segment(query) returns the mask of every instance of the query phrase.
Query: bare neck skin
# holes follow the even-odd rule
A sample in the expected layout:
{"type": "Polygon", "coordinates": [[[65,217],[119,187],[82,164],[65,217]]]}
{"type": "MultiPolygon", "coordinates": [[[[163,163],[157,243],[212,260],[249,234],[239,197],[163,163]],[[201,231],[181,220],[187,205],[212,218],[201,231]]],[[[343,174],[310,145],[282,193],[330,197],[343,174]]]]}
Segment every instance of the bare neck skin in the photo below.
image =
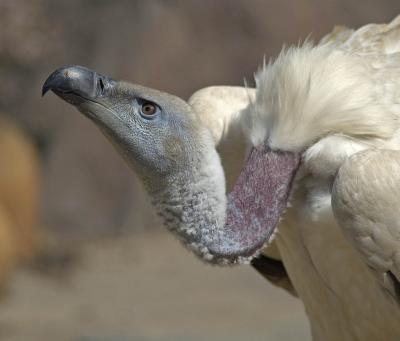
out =
{"type": "Polygon", "coordinates": [[[273,152],[265,147],[253,149],[245,166],[232,192],[226,197],[224,175],[218,155],[214,149],[209,150],[197,160],[198,164],[187,171],[175,175],[174,179],[161,191],[152,193],[153,202],[168,229],[175,233],[184,243],[198,255],[208,262],[220,264],[248,263],[271,237],[282,213],[286,206],[291,187],[292,179],[299,163],[298,155],[290,153],[273,152]]]}

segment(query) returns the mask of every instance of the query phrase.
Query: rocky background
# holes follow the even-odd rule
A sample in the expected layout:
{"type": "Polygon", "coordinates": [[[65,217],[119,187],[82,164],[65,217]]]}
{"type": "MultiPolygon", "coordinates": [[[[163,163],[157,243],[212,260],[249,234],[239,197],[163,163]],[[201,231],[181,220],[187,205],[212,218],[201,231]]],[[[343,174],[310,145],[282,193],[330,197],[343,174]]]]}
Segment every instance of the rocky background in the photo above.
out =
{"type": "MultiPolygon", "coordinates": [[[[41,86],[47,75],[59,66],[70,64],[84,65],[114,77],[167,91],[185,98],[201,87],[218,84],[242,85],[245,78],[251,83],[253,74],[263,60],[277,55],[283,44],[297,43],[309,37],[316,40],[339,24],[355,27],[371,22],[387,22],[400,12],[400,2],[396,0],[296,0],[162,0],[0,0],[0,112],[21,127],[30,138],[39,155],[40,171],[39,225],[42,231],[56,241],[56,246],[86,241],[92,246],[82,252],[91,260],[70,279],[56,272],[57,284],[40,281],[29,272],[15,275],[6,303],[0,305],[0,340],[159,340],[181,338],[186,340],[225,339],[237,340],[232,335],[252,335],[251,340],[275,340],[281,338],[298,340],[301,335],[307,336],[305,320],[300,305],[285,294],[268,287],[266,295],[280,298],[286,313],[281,313],[282,332],[288,328],[289,334],[269,334],[267,326],[259,316],[273,314],[268,308],[257,306],[259,296],[250,298],[242,314],[229,315],[220,307],[236,299],[235,293],[223,294],[224,284],[237,280],[235,292],[240,303],[257,282],[256,292],[261,296],[265,283],[250,270],[235,270],[238,277],[224,271],[219,278],[216,292],[206,285],[199,297],[209,294],[210,307],[185,321],[190,327],[178,333],[179,322],[200,300],[186,298],[187,304],[170,308],[180,310],[163,321],[171,321],[158,331],[150,316],[164,305],[180,300],[182,291],[174,291],[176,282],[168,278],[178,272],[186,273],[191,280],[211,274],[199,263],[184,260],[187,255],[184,251],[174,251],[180,245],[165,241],[141,187],[135,177],[96,128],[76,111],[52,95],[40,98],[41,86]],[[151,311],[144,298],[152,295],[146,288],[157,291],[156,282],[168,287],[167,294],[170,301],[161,298],[151,311]],[[146,321],[111,317],[132,313],[123,304],[138,298],[137,308],[149,315],[146,321]],[[98,286],[97,273],[103,273],[102,264],[108,264],[109,277],[99,278],[110,286],[92,292],[89,288],[98,286]],[[65,293],[68,281],[87,284],[87,289],[82,289],[84,299],[77,291],[65,293]],[[120,283],[118,276],[127,286],[118,289],[126,295],[116,302],[107,300],[120,283]],[[125,256],[136,266],[133,277],[125,278],[127,269],[120,266],[125,256]],[[127,239],[130,251],[119,258],[112,255],[127,239]],[[157,260],[156,274],[148,275],[152,256],[157,260]],[[141,261],[130,254],[132,248],[146,255],[141,261]],[[85,304],[63,311],[74,299],[85,304]],[[110,237],[114,237],[112,251],[102,243],[110,237]],[[141,282],[141,292],[135,287],[135,275],[141,282]],[[80,332],[81,325],[89,325],[93,329],[80,332]],[[193,323],[197,318],[207,322],[207,316],[212,323],[193,323]],[[39,291],[43,296],[27,304],[39,291]],[[88,324],[77,322],[81,317],[89,319],[88,324]],[[153,254],[149,254],[146,243],[152,244],[153,254]],[[164,252],[171,252],[176,261],[165,256],[164,252]],[[211,314],[213,308],[222,310],[215,316],[211,314]],[[74,318],[64,319],[68,310],[74,318]],[[140,238],[140,245],[130,239],[140,238]],[[90,244],[101,237],[99,244],[90,244]],[[219,318],[223,327],[217,328],[219,318]],[[40,309],[40,318],[34,313],[40,309]]],[[[279,308],[272,304],[272,311],[279,308]]],[[[233,309],[241,309],[239,303],[233,309]]]]}

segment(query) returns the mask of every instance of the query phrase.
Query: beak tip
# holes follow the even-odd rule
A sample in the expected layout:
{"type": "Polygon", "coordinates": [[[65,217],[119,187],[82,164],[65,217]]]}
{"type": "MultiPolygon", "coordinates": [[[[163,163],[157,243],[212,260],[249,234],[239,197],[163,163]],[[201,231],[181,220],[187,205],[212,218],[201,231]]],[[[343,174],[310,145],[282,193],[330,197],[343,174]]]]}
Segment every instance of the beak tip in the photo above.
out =
{"type": "Polygon", "coordinates": [[[42,97],[50,90],[52,90],[59,85],[63,84],[62,83],[62,77],[60,77],[60,69],[58,69],[48,76],[44,83],[42,87],[42,92],[41,90],[42,97]]]}
{"type": "Polygon", "coordinates": [[[41,95],[43,98],[46,94],[50,89],[50,87],[45,83],[42,88],[41,95]]]}

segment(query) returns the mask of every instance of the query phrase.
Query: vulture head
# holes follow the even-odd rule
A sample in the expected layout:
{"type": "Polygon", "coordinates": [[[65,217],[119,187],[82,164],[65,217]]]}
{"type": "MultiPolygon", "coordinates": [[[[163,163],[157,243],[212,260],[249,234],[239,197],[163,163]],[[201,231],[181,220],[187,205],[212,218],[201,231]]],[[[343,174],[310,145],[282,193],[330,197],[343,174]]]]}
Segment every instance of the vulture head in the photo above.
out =
{"type": "Polygon", "coordinates": [[[293,178],[299,163],[299,153],[273,151],[265,144],[260,144],[252,149],[231,193],[226,195],[224,172],[216,148],[212,131],[202,122],[188,103],[175,96],[141,86],[115,80],[80,66],[68,66],[57,70],[49,76],[43,87],[43,94],[50,90],[75,107],[95,123],[114,145],[141,179],[165,225],[181,239],[183,243],[208,262],[220,264],[244,263],[250,261],[271,237],[289,198],[293,178]]]}

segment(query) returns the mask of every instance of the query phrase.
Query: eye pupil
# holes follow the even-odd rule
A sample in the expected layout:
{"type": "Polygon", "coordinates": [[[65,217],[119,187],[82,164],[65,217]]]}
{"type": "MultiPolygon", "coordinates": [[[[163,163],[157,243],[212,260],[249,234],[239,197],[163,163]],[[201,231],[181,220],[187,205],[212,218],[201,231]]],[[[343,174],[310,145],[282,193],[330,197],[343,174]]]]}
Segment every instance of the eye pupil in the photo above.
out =
{"type": "Polygon", "coordinates": [[[142,105],[142,112],[143,114],[148,116],[152,115],[156,112],[156,108],[154,104],[150,103],[146,103],[142,105]]]}

